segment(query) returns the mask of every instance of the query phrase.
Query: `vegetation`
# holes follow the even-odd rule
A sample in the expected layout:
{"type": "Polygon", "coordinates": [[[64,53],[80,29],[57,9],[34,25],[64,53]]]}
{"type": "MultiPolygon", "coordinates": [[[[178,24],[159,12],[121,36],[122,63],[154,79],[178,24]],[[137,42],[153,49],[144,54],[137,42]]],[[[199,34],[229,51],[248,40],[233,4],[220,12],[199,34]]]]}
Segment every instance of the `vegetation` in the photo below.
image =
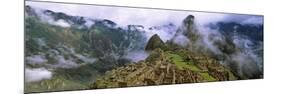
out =
{"type": "MultiPolygon", "coordinates": [[[[51,73],[51,77],[43,79],[27,82],[26,80],[25,92],[37,92],[52,91],[69,90],[88,89],[111,88],[136,86],[159,85],[190,83],[205,82],[222,81],[227,81],[241,79],[260,78],[263,74],[257,69],[250,73],[245,74],[241,73],[241,69],[236,61],[232,57],[244,50],[238,47],[229,36],[232,35],[225,35],[218,40],[213,36],[206,38],[212,40],[212,44],[205,45],[204,37],[197,29],[194,22],[195,17],[191,15],[187,16],[183,21],[183,27],[178,29],[173,37],[165,43],[157,34],[154,35],[148,39],[143,31],[136,28],[145,28],[140,25],[128,25],[128,28],[122,28],[112,21],[106,19],[100,20],[88,20],[84,17],[72,16],[62,13],[58,13],[48,10],[43,11],[43,13],[51,15],[50,17],[55,21],[63,20],[69,24],[69,27],[60,26],[41,19],[39,15],[31,7],[27,6],[25,22],[25,61],[26,69],[35,69],[42,68],[51,73]],[[138,62],[126,57],[130,53],[139,51],[148,53],[148,56],[138,62]],[[174,43],[175,38],[182,34],[189,41],[188,45],[184,46],[174,43]],[[213,52],[205,46],[214,46],[219,54],[213,52]],[[84,25],[88,21],[92,21],[96,24],[89,26],[84,25]],[[221,61],[228,61],[226,64],[221,64],[221,61]]],[[[222,30],[231,30],[229,24],[218,23],[225,28],[219,28],[222,30]]],[[[252,69],[259,67],[254,64],[249,64],[252,69]]],[[[242,62],[254,62],[251,58],[242,62]]],[[[251,37],[251,39],[264,40],[255,37],[251,37]]],[[[260,28],[247,29],[253,31],[260,28]]],[[[247,71],[248,65],[243,67],[247,71]]],[[[262,54],[262,52],[257,51],[256,53],[262,54]]],[[[248,32],[238,32],[243,34],[248,32]]],[[[226,34],[224,31],[222,34],[226,34]]]]}

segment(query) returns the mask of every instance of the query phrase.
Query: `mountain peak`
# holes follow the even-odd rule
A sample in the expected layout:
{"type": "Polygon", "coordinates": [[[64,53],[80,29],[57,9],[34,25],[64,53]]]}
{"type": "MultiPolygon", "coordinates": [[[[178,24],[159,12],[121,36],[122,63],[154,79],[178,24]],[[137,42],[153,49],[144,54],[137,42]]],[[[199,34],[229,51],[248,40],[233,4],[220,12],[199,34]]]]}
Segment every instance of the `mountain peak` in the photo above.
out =
{"type": "Polygon", "coordinates": [[[185,21],[183,21],[185,25],[190,25],[194,24],[194,19],[196,18],[192,15],[188,15],[184,20],[185,21]]]}
{"type": "Polygon", "coordinates": [[[157,34],[154,34],[149,40],[146,46],[145,50],[149,51],[152,50],[156,49],[157,48],[163,48],[165,45],[163,41],[161,39],[157,34]]]}
{"type": "Polygon", "coordinates": [[[30,6],[25,6],[25,11],[26,15],[31,16],[37,16],[37,15],[34,9],[30,6]]]}

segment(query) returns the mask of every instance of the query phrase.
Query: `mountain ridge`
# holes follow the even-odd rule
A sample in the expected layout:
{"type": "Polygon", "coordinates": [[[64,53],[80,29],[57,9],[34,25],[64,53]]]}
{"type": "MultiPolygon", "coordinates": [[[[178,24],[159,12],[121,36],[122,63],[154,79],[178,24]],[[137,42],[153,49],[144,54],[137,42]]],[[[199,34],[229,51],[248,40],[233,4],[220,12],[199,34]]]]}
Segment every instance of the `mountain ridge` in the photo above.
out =
{"type": "Polygon", "coordinates": [[[176,26],[172,23],[168,23],[163,25],[145,27],[142,25],[128,25],[125,27],[121,27],[113,21],[106,19],[96,19],[79,16],[72,16],[62,12],[55,12],[51,10],[42,10],[43,14],[38,13],[38,11],[30,6],[26,6],[25,31],[26,36],[25,43],[26,47],[25,58],[26,69],[43,69],[51,74],[47,77],[40,77],[45,79],[31,82],[27,82],[26,92],[37,91],[39,92],[44,91],[69,90],[74,89],[89,89],[106,88],[134,86],[155,85],[188,83],[203,82],[224,81],[244,79],[252,79],[263,78],[262,64],[263,57],[259,55],[263,54],[261,46],[263,43],[262,32],[254,34],[263,27],[258,26],[254,27],[235,23],[219,23],[207,26],[209,29],[202,29],[203,27],[196,24],[196,17],[192,15],[188,15],[183,20],[181,26],[176,26]],[[135,54],[140,55],[132,58],[135,54]],[[251,36],[259,35],[257,38],[251,36]]]}

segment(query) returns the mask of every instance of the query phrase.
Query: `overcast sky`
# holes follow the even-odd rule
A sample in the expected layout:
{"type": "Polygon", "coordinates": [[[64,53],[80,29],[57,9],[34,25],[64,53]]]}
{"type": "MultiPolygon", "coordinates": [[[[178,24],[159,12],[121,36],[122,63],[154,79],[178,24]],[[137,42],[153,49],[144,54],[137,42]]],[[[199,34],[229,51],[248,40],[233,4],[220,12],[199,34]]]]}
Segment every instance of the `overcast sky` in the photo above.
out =
{"type": "Polygon", "coordinates": [[[179,26],[184,18],[191,14],[195,16],[196,17],[196,21],[201,24],[205,24],[210,22],[225,21],[238,21],[244,23],[259,23],[259,24],[263,23],[263,16],[243,15],[234,14],[216,13],[197,12],[187,11],[176,11],[170,10],[148,9],[134,8],[122,7],[100,6],[95,5],[91,5],[69,4],[58,3],[42,2],[37,2],[27,1],[26,4],[36,8],[44,9],[48,9],[57,12],[63,12],[70,15],[77,16],[82,16],[97,19],[108,19],[113,21],[122,26],[125,26],[129,24],[136,24],[143,25],[146,27],[161,25],[166,24],[170,22],[178,26],[179,26]]]}

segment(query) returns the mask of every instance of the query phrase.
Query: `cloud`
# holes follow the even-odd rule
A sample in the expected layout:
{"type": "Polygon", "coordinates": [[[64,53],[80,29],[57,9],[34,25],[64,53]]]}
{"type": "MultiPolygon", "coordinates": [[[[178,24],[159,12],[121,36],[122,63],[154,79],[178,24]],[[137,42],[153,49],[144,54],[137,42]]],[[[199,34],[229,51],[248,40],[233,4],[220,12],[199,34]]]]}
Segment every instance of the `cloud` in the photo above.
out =
{"type": "Polygon", "coordinates": [[[52,23],[55,25],[63,27],[70,27],[70,24],[63,20],[60,20],[51,22],[52,23]]]}
{"type": "MultiPolygon", "coordinates": [[[[148,39],[154,34],[158,34],[163,41],[169,40],[175,35],[176,29],[174,29],[171,31],[162,29],[158,30],[148,30],[149,27],[163,25],[170,23],[174,24],[176,28],[181,28],[184,19],[189,15],[195,15],[195,23],[198,29],[199,34],[202,36],[202,40],[201,40],[195,45],[199,46],[200,50],[207,50],[214,53],[218,54],[222,54],[218,47],[214,42],[226,43],[225,36],[221,35],[219,31],[204,26],[211,23],[224,22],[234,22],[242,24],[263,24],[263,17],[264,16],[235,14],[223,13],[197,12],[191,11],[162,10],[156,9],[133,8],[123,7],[102,6],[90,5],[67,4],[59,3],[37,2],[29,2],[29,0],[26,4],[34,7],[44,9],[48,9],[57,12],[63,12],[69,15],[76,16],[82,16],[94,19],[105,19],[112,20],[120,26],[124,28],[131,24],[138,25],[143,25],[146,32],[146,36],[148,39]]],[[[135,61],[141,60],[146,54],[139,52],[128,53],[125,57],[135,61]]],[[[184,46],[188,45],[189,41],[187,37],[179,35],[179,36],[175,38],[174,42],[184,46]]],[[[65,65],[72,65],[76,63],[71,60],[67,60],[63,57],[58,58],[59,64],[65,65]]],[[[241,59],[240,56],[243,57],[244,52],[241,52],[241,54],[233,54],[237,57],[229,57],[238,62],[243,62],[245,58],[241,59]]],[[[64,22],[59,22],[60,25],[65,25],[64,22]]],[[[89,22],[88,25],[95,24],[89,22]]],[[[248,62],[253,62],[252,60],[248,62]]],[[[237,44],[234,46],[238,46],[237,44]]]]}
{"type": "Polygon", "coordinates": [[[189,39],[185,36],[181,34],[174,37],[176,38],[173,39],[173,43],[175,43],[183,47],[186,47],[188,45],[189,41],[189,39]]]}
{"type": "Polygon", "coordinates": [[[25,81],[28,82],[35,82],[48,79],[51,79],[52,76],[52,72],[44,68],[33,68],[35,69],[26,68],[25,71],[25,81]]]}
{"type": "Polygon", "coordinates": [[[56,57],[58,63],[54,65],[54,67],[65,68],[70,68],[77,67],[80,65],[78,64],[72,60],[71,59],[71,58],[67,60],[67,59],[64,58],[64,56],[60,56],[60,55],[56,57]]]}
{"type": "Polygon", "coordinates": [[[251,17],[247,19],[241,22],[244,24],[263,24],[263,17],[251,17]]]}
{"type": "MultiPolygon", "coordinates": [[[[155,29],[149,30],[150,29],[145,29],[145,34],[147,38],[149,38],[156,34],[160,37],[162,41],[166,42],[166,41],[171,39],[174,35],[176,32],[175,32],[177,28],[175,26],[167,27],[159,26],[160,28],[159,29],[155,29]]],[[[148,39],[147,40],[148,42],[148,39]]]]}
{"type": "MultiPolygon", "coordinates": [[[[198,26],[203,26],[211,23],[224,22],[236,22],[246,24],[252,24],[263,23],[263,17],[259,17],[252,15],[247,15],[220,13],[203,12],[189,11],[166,10],[153,9],[135,8],[124,7],[102,6],[92,5],[70,4],[59,3],[43,2],[29,2],[29,0],[26,4],[36,8],[44,9],[48,9],[57,12],[62,12],[74,16],[82,16],[87,17],[93,19],[106,19],[114,21],[117,25],[126,29],[128,25],[143,25],[148,39],[154,34],[158,34],[163,41],[166,41],[172,38],[175,33],[176,29],[170,30],[149,30],[150,27],[155,26],[159,26],[171,23],[175,25],[175,28],[179,28],[181,25],[183,20],[189,15],[195,15],[195,21],[198,26]]],[[[48,22],[65,27],[69,27],[69,24],[62,20],[56,22],[52,20],[48,22]]],[[[88,19],[87,20],[86,24],[89,28],[94,23],[88,19]]]]}
{"type": "Polygon", "coordinates": [[[45,40],[42,38],[35,38],[38,45],[42,47],[43,46],[47,46],[45,40]]]}
{"type": "Polygon", "coordinates": [[[133,62],[137,62],[141,60],[145,60],[149,55],[150,54],[144,51],[134,51],[132,52],[128,52],[126,56],[124,56],[124,57],[133,61],[133,62]]]}
{"type": "Polygon", "coordinates": [[[246,15],[236,14],[234,15],[228,15],[222,19],[222,21],[227,22],[234,22],[244,24],[263,24],[263,16],[253,15],[246,15]]]}
{"type": "Polygon", "coordinates": [[[52,54],[51,57],[52,58],[55,60],[55,64],[45,64],[48,66],[52,68],[75,68],[80,66],[84,64],[94,63],[97,59],[89,56],[90,55],[83,55],[75,52],[74,48],[70,48],[66,46],[63,45],[62,49],[57,50],[53,49],[48,52],[50,54],[52,54]],[[67,56],[70,55],[72,56],[67,56]],[[78,61],[81,60],[83,61],[78,61]]]}
{"type": "Polygon", "coordinates": [[[176,25],[177,26],[181,25],[182,21],[186,16],[191,14],[195,16],[197,21],[198,22],[203,25],[203,24],[207,24],[211,22],[226,21],[230,21],[246,23],[263,23],[261,19],[264,17],[258,17],[254,15],[228,14],[230,13],[218,13],[202,12],[188,11],[166,10],[153,9],[135,8],[124,7],[102,6],[92,5],[70,4],[61,3],[41,2],[37,2],[27,1],[26,4],[37,8],[44,9],[48,9],[57,12],[63,12],[70,15],[75,16],[82,16],[91,18],[96,19],[107,19],[111,20],[115,22],[122,27],[125,27],[130,24],[141,25],[145,25],[143,26],[148,27],[170,22],[176,25]]]}
{"type": "Polygon", "coordinates": [[[87,63],[94,63],[97,59],[96,58],[92,58],[84,56],[80,54],[75,54],[75,56],[87,63]]]}
{"type": "Polygon", "coordinates": [[[197,12],[187,11],[165,10],[154,9],[134,8],[123,7],[101,6],[91,5],[69,4],[60,3],[42,2],[31,2],[27,1],[26,4],[34,7],[44,9],[48,9],[57,12],[63,12],[70,15],[75,16],[82,16],[97,19],[107,19],[111,20],[124,27],[130,24],[143,25],[146,27],[148,27],[161,24],[170,22],[178,26],[182,23],[182,21],[187,15],[191,14],[196,16],[198,20],[202,23],[206,23],[212,20],[216,20],[221,19],[226,15],[224,14],[217,13],[197,12]]]}
{"type": "Polygon", "coordinates": [[[42,64],[48,61],[45,57],[44,55],[32,55],[34,56],[30,56],[26,57],[26,63],[33,64],[42,64]]]}

